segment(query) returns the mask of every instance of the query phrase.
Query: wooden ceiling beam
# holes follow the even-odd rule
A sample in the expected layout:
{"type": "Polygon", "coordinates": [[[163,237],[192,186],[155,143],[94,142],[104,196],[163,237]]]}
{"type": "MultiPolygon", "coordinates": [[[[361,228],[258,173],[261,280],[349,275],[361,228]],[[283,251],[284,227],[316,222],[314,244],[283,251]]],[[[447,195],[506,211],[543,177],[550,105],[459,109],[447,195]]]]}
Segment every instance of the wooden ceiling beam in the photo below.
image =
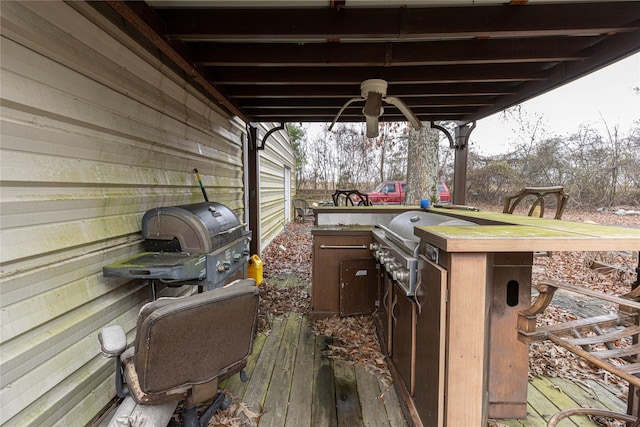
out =
{"type": "Polygon", "coordinates": [[[517,82],[535,80],[542,80],[546,78],[546,71],[537,66],[530,64],[490,64],[488,65],[430,66],[422,67],[328,67],[311,68],[283,67],[218,67],[211,73],[216,85],[262,85],[277,84],[302,85],[306,84],[325,85],[356,85],[356,90],[363,80],[374,78],[384,79],[390,82],[388,93],[395,94],[393,87],[402,84],[431,83],[492,82],[517,82]]]}
{"type": "MultiPolygon", "coordinates": [[[[319,99],[303,98],[281,98],[269,100],[261,99],[245,99],[239,102],[239,106],[244,110],[248,112],[255,108],[270,109],[295,108],[328,108],[339,109],[351,98],[345,97],[337,98],[323,98],[319,99]]],[[[418,107],[428,107],[437,106],[448,107],[471,106],[476,107],[493,105],[496,97],[483,97],[474,96],[470,97],[409,97],[404,99],[404,103],[411,108],[418,107]]],[[[360,104],[352,104],[355,107],[360,104]]]]}
{"type": "Polygon", "coordinates": [[[539,4],[408,8],[282,9],[208,9],[204,8],[186,9],[156,9],[167,25],[166,32],[168,37],[183,40],[284,40],[312,41],[368,39],[387,40],[400,39],[408,41],[414,39],[473,37],[506,37],[568,35],[597,35],[638,30],[639,2],[620,2],[613,5],[609,3],[585,3],[580,5],[580,13],[576,13],[576,4],[539,4]]]}
{"type": "Polygon", "coordinates": [[[406,66],[451,65],[564,61],[576,61],[583,60],[588,56],[586,52],[581,52],[601,40],[603,37],[550,37],[542,39],[486,39],[388,43],[309,43],[305,44],[281,43],[263,43],[258,45],[250,43],[209,43],[205,42],[189,43],[196,64],[202,66],[295,66],[302,67],[325,66],[406,66]]]}
{"type": "MultiPolygon", "coordinates": [[[[359,86],[351,84],[347,85],[320,85],[294,86],[286,84],[279,85],[235,85],[225,87],[225,94],[230,99],[258,99],[265,98],[271,100],[282,98],[292,99],[297,98],[307,98],[312,97],[317,99],[339,97],[349,99],[360,95],[359,86]]],[[[393,94],[403,99],[411,97],[451,97],[478,96],[489,97],[509,95],[513,95],[517,93],[512,87],[513,83],[478,83],[474,84],[462,83],[454,84],[433,84],[393,85],[393,94]]]]}

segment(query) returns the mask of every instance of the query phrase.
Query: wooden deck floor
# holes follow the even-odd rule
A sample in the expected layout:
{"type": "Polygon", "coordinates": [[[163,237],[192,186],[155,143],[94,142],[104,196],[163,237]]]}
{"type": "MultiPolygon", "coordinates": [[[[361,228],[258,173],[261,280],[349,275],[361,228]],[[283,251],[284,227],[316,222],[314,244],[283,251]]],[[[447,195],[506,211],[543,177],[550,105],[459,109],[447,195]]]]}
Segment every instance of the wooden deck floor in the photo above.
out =
{"type": "Polygon", "coordinates": [[[249,381],[242,383],[237,375],[231,378],[225,388],[237,400],[255,412],[265,411],[259,420],[259,426],[290,426],[294,427],[311,426],[408,426],[393,386],[389,387],[362,367],[331,359],[322,354],[322,350],[332,341],[329,337],[315,336],[311,330],[307,317],[292,313],[286,316],[275,317],[272,322],[272,328],[268,335],[260,334],[256,340],[253,353],[245,370],[249,376],[249,381]]]}
{"type": "MultiPolygon", "coordinates": [[[[235,375],[221,385],[237,404],[237,414],[263,413],[259,417],[245,421],[242,425],[309,427],[358,426],[412,426],[413,422],[393,386],[387,387],[380,378],[359,367],[340,361],[332,360],[323,354],[323,349],[332,342],[330,337],[315,336],[310,327],[308,318],[297,313],[271,317],[271,331],[258,334],[246,369],[249,379],[245,384],[235,375]]],[[[520,420],[489,420],[490,427],[545,427],[548,419],[560,409],[587,406],[625,412],[626,404],[620,397],[620,392],[616,387],[592,380],[574,381],[557,378],[537,378],[529,382],[528,397],[528,417],[520,420]]],[[[561,422],[560,427],[601,425],[583,416],[561,422]]],[[[300,280],[285,280],[278,286],[301,286],[300,280]]]]}
{"type": "MultiPolygon", "coordinates": [[[[360,367],[354,367],[344,362],[331,360],[321,353],[331,338],[314,336],[305,317],[294,313],[274,318],[273,329],[267,334],[259,334],[247,370],[250,377],[248,383],[241,383],[238,376],[232,377],[226,387],[238,402],[242,402],[255,412],[265,411],[259,420],[259,426],[400,426],[413,425],[411,419],[407,420],[395,390],[387,387],[377,378],[360,367]]],[[[624,412],[627,404],[616,395],[620,392],[615,388],[593,380],[575,382],[558,378],[538,378],[529,382],[528,418],[519,420],[491,420],[489,426],[529,427],[546,426],[547,420],[560,409],[588,406],[624,412]]],[[[582,416],[563,421],[559,426],[602,426],[586,417],[582,416]]]]}

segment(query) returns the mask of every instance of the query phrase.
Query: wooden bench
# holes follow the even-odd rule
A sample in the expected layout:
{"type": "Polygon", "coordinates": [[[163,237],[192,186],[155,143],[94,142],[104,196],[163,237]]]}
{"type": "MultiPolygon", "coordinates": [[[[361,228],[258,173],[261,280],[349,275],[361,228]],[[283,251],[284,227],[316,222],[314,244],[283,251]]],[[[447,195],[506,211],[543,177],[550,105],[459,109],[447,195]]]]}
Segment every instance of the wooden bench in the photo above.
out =
{"type": "Polygon", "coordinates": [[[527,344],[539,340],[549,340],[601,368],[629,382],[629,403],[628,412],[634,415],[623,414],[588,408],[578,408],[558,412],[549,420],[548,427],[554,427],[562,419],[575,415],[585,414],[611,417],[631,423],[635,426],[640,426],[640,421],[637,416],[637,398],[633,390],[640,390],[640,345],[639,341],[640,331],[638,316],[640,309],[640,287],[622,296],[614,296],[558,281],[546,281],[537,286],[539,295],[530,308],[519,313],[517,328],[520,340],[527,344]],[[580,294],[619,305],[618,312],[596,316],[540,327],[536,327],[537,315],[543,312],[552,300],[555,292],[559,289],[580,294]]]}

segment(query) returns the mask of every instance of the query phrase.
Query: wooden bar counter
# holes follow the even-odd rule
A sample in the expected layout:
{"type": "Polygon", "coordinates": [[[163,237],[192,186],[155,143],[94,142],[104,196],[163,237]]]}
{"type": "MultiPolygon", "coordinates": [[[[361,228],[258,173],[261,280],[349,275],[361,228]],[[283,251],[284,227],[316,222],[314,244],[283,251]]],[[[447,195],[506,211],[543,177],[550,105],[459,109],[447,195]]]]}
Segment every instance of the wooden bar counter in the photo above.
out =
{"type": "Polygon", "coordinates": [[[446,270],[446,312],[442,343],[445,349],[442,353],[443,384],[433,388],[443,390],[438,411],[442,425],[454,427],[485,426],[488,418],[524,418],[526,414],[528,359],[528,347],[517,340],[516,325],[517,313],[530,305],[531,266],[534,251],[593,251],[626,250],[636,251],[640,249],[640,229],[579,223],[561,220],[536,218],[496,213],[434,208],[428,211],[475,222],[478,226],[440,226],[416,227],[415,233],[421,240],[440,249],[441,267],[446,270]]]}

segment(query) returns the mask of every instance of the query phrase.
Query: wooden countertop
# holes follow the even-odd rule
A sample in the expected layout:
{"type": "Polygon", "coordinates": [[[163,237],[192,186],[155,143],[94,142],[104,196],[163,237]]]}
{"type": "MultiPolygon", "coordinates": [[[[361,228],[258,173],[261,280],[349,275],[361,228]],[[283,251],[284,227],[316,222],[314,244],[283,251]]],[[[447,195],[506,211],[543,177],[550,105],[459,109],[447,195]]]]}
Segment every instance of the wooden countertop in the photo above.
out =
{"type": "Polygon", "coordinates": [[[640,250],[640,229],[636,228],[602,225],[489,212],[434,208],[429,210],[431,212],[476,222],[483,225],[473,226],[436,226],[416,227],[415,234],[423,240],[448,252],[522,252],[545,251],[577,251],[640,250]]]}
{"type": "Polygon", "coordinates": [[[421,210],[419,206],[393,205],[375,205],[373,206],[319,206],[313,208],[314,213],[323,213],[327,214],[340,213],[390,213],[394,214],[412,210],[421,210]]]}

